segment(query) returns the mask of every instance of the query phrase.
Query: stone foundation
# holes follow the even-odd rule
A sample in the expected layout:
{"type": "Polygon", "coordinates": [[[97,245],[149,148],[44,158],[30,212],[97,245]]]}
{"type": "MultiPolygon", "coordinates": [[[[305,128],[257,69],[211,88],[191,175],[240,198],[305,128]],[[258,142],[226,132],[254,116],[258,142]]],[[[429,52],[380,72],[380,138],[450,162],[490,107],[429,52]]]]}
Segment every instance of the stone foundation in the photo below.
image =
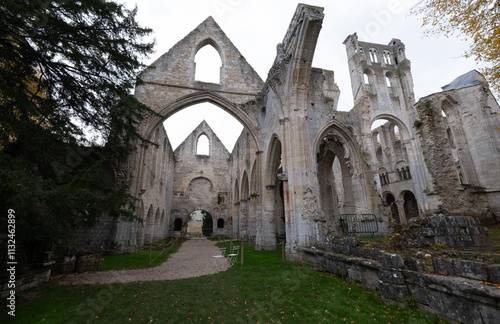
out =
{"type": "Polygon", "coordinates": [[[378,290],[385,302],[403,305],[416,304],[417,307],[435,314],[449,321],[463,323],[495,323],[500,317],[500,289],[493,285],[500,283],[500,265],[466,260],[446,258],[434,258],[431,263],[417,258],[405,259],[402,255],[389,253],[376,249],[368,249],[358,246],[355,238],[335,240],[332,245],[332,251],[325,251],[313,248],[299,248],[298,256],[301,261],[310,263],[318,270],[326,271],[344,279],[359,284],[368,290],[378,290]]]}
{"type": "Polygon", "coordinates": [[[478,226],[474,218],[469,216],[433,216],[417,219],[410,223],[407,228],[403,230],[403,247],[429,247],[435,244],[441,244],[450,249],[468,249],[473,248],[475,249],[487,247],[491,245],[488,235],[488,231],[486,227],[478,226]]]}

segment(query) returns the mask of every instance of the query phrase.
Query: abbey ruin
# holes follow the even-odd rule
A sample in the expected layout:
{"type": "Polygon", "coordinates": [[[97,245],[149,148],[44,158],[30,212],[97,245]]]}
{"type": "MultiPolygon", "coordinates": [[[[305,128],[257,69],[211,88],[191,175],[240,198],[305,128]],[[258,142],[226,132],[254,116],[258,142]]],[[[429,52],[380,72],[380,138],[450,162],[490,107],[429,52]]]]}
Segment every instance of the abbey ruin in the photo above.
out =
{"type": "Polygon", "coordinates": [[[191,213],[199,209],[212,215],[213,235],[223,235],[247,241],[262,250],[275,250],[278,239],[285,240],[287,256],[292,260],[299,247],[323,247],[334,237],[343,235],[338,223],[342,214],[375,214],[378,221],[378,236],[388,232],[390,220],[406,225],[413,219],[432,215],[471,216],[480,222],[498,222],[500,217],[500,108],[483,77],[476,70],[460,76],[438,93],[431,94],[415,102],[411,66],[402,41],[394,38],[386,44],[366,43],[353,34],[345,38],[354,105],[350,111],[337,111],[340,90],[334,81],[334,72],[311,66],[324,15],[322,8],[299,4],[284,39],[278,46],[275,60],[265,81],[261,79],[212,18],[208,18],[140,74],[143,84],[137,86],[135,96],[159,114],[143,121],[141,133],[158,146],[137,144],[122,175],[132,181],[132,195],[138,198],[137,215],[144,223],[115,220],[106,225],[89,245],[105,242],[123,251],[133,251],[140,246],[165,237],[187,235],[191,213]],[[162,122],[177,111],[201,102],[213,103],[239,120],[244,128],[232,152],[228,152],[207,123],[201,123],[174,152],[171,147],[162,122]],[[213,46],[221,57],[220,83],[208,83],[195,80],[195,55],[204,46],[213,46]],[[196,148],[201,137],[209,140],[209,151],[199,155],[196,148]],[[385,124],[372,129],[373,122],[387,119],[385,124]]]}

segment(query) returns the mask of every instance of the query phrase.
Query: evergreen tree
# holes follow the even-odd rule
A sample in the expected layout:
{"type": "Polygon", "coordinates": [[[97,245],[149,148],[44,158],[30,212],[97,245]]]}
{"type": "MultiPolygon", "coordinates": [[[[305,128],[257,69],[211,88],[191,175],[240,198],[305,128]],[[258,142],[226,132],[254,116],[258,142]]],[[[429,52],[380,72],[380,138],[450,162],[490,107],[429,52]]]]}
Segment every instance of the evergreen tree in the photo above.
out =
{"type": "Polygon", "coordinates": [[[16,238],[18,258],[24,257],[26,261],[36,261],[36,250],[54,242],[64,242],[70,238],[72,229],[91,226],[104,214],[116,217],[133,217],[134,199],[130,196],[126,182],[103,181],[104,167],[125,162],[134,141],[142,140],[137,127],[143,118],[154,112],[131,96],[138,71],[144,67],[140,60],[152,52],[154,43],[142,40],[153,32],[138,25],[135,19],[137,8],[130,10],[112,1],[102,0],[0,0],[0,129],[0,201],[3,229],[7,224],[7,209],[14,209],[16,217],[16,238]]]}

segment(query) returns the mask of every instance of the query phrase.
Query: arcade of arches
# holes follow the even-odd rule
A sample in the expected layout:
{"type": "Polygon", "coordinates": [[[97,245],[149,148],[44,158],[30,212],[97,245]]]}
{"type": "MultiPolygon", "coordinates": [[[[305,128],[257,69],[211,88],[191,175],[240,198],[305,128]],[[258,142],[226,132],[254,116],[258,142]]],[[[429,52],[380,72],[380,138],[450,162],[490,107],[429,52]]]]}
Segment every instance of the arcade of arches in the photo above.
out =
{"type": "Polygon", "coordinates": [[[401,41],[393,38],[387,45],[359,41],[355,33],[345,39],[355,107],[348,111],[337,110],[340,91],[335,82],[333,72],[311,66],[324,15],[322,8],[299,4],[265,82],[261,79],[212,18],[208,18],[151,65],[155,68],[145,70],[139,75],[143,83],[135,88],[136,97],[159,113],[143,121],[140,132],[159,146],[137,145],[122,173],[132,181],[131,193],[138,198],[137,215],[143,223],[117,222],[111,240],[123,250],[129,250],[163,237],[188,234],[195,227],[189,222],[201,215],[211,215],[212,235],[222,235],[249,241],[258,249],[274,249],[278,239],[286,240],[287,256],[292,259],[298,247],[325,246],[330,236],[341,234],[338,217],[345,213],[368,213],[377,215],[380,236],[387,232],[390,220],[405,224],[413,218],[440,213],[448,215],[468,215],[480,218],[500,215],[500,133],[500,108],[477,72],[458,85],[415,102],[410,64],[401,41]],[[207,123],[203,122],[173,151],[162,123],[177,111],[202,102],[212,103],[235,117],[244,127],[232,151],[227,150],[207,123]],[[195,55],[205,46],[212,46],[220,56],[220,77],[212,82],[197,81],[195,55]],[[198,151],[199,141],[209,142],[205,151],[198,151]],[[385,123],[373,128],[373,122],[384,119],[385,123]],[[466,143],[482,143],[471,148],[466,143]]]}

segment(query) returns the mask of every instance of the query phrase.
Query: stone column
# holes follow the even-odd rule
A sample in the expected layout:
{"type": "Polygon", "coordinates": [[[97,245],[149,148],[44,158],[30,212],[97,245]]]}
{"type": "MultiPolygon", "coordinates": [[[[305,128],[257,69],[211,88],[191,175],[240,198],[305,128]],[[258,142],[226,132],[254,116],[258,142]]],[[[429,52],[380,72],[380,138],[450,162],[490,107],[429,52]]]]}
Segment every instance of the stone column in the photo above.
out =
{"type": "Polygon", "coordinates": [[[276,233],[275,210],[275,202],[274,197],[275,185],[265,185],[265,191],[262,198],[263,205],[262,206],[262,214],[260,218],[259,225],[257,244],[256,248],[262,250],[275,250],[276,246],[276,233]]]}
{"type": "Polygon", "coordinates": [[[242,199],[240,203],[239,214],[239,239],[243,241],[244,240],[248,239],[248,202],[246,199],[242,199]]]}
{"type": "Polygon", "coordinates": [[[401,224],[407,224],[407,220],[404,208],[404,201],[400,200],[393,201],[396,205],[398,209],[399,215],[400,220],[401,224]]]}

